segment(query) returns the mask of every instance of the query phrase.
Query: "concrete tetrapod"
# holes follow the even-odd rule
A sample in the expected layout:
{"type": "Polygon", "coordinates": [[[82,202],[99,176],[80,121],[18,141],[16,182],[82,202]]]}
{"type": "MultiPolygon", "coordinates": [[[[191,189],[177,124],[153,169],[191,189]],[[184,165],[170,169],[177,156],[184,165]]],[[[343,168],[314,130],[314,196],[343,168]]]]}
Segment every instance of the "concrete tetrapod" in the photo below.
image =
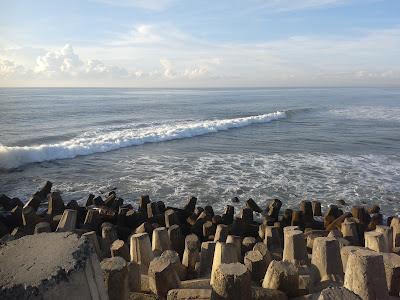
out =
{"type": "Polygon", "coordinates": [[[131,261],[138,263],[141,267],[141,271],[143,274],[147,273],[148,268],[150,263],[153,258],[153,254],[149,237],[148,233],[141,233],[137,234],[133,234],[130,239],[130,255],[131,261]]]}
{"type": "Polygon", "coordinates": [[[247,252],[244,258],[244,263],[251,275],[251,279],[256,282],[259,283],[263,280],[268,266],[267,262],[265,258],[259,251],[255,251],[253,250],[247,252]]]}
{"type": "Polygon", "coordinates": [[[228,234],[228,226],[223,224],[218,224],[216,230],[214,238],[215,243],[216,242],[226,242],[226,241],[228,234]]]}
{"type": "Polygon", "coordinates": [[[164,257],[155,257],[151,262],[148,269],[149,285],[151,291],[155,294],[161,297],[166,298],[169,290],[179,288],[180,284],[180,280],[178,275],[175,271],[173,266],[170,260],[164,257]]]}
{"type": "Polygon", "coordinates": [[[0,270],[0,299],[4,300],[11,299],[35,299],[39,295],[41,299],[100,299],[104,300],[108,299],[99,262],[89,242],[86,238],[79,239],[76,234],[64,233],[43,233],[35,235],[29,235],[7,243],[0,248],[1,265],[0,270]],[[28,256],[25,250],[29,249],[28,256]]]}
{"type": "Polygon", "coordinates": [[[309,260],[307,252],[306,243],[304,235],[302,231],[298,230],[284,230],[284,243],[283,260],[291,262],[297,265],[309,265],[309,260]]]}
{"type": "Polygon", "coordinates": [[[370,231],[364,233],[365,243],[365,247],[377,252],[388,252],[387,245],[387,240],[385,240],[385,238],[384,234],[376,231],[370,231]]]}
{"type": "Polygon", "coordinates": [[[58,224],[56,231],[57,232],[73,231],[76,227],[77,217],[77,210],[67,209],[63,212],[61,219],[58,224]]]}
{"type": "Polygon", "coordinates": [[[218,266],[214,272],[212,276],[212,299],[227,299],[232,300],[251,299],[251,284],[250,273],[244,265],[240,263],[229,263],[227,264],[223,263],[218,266]]]}
{"type": "Polygon", "coordinates": [[[296,267],[293,263],[285,261],[277,261],[273,260],[269,265],[263,281],[262,287],[269,289],[277,289],[287,294],[289,298],[292,297],[298,296],[299,284],[299,275],[298,271],[296,267]]]}
{"type": "Polygon", "coordinates": [[[171,245],[171,241],[170,241],[167,228],[163,227],[158,227],[153,230],[152,239],[152,249],[155,256],[160,256],[163,251],[172,249],[171,245]]]}
{"type": "Polygon", "coordinates": [[[393,228],[388,226],[381,225],[377,225],[376,228],[376,232],[382,233],[383,234],[386,246],[387,252],[392,252],[393,248],[393,243],[394,245],[393,238],[393,228]]]}
{"type": "Polygon", "coordinates": [[[222,242],[217,242],[215,248],[213,261],[211,273],[211,278],[210,283],[213,284],[213,274],[220,264],[226,264],[238,262],[237,251],[236,246],[233,244],[226,243],[222,242]]]}
{"type": "Polygon", "coordinates": [[[314,240],[313,247],[311,264],[318,270],[318,280],[322,281],[326,281],[343,282],[343,276],[344,276],[341,258],[339,242],[334,238],[323,237],[319,237],[314,240]]]}
{"type": "Polygon", "coordinates": [[[364,300],[371,300],[375,299],[384,300],[389,299],[387,284],[386,280],[384,264],[382,255],[370,250],[364,249],[359,249],[353,252],[350,252],[347,263],[344,281],[344,287],[352,291],[364,300]]]}
{"type": "Polygon", "coordinates": [[[215,250],[216,242],[210,241],[206,242],[201,243],[200,258],[199,276],[210,276],[211,272],[214,255],[215,250]]]}
{"type": "Polygon", "coordinates": [[[127,299],[129,294],[128,281],[128,276],[127,262],[121,257],[117,256],[117,257],[108,258],[104,259],[101,263],[101,267],[103,271],[104,282],[108,293],[109,299],[112,300],[127,299]]]}

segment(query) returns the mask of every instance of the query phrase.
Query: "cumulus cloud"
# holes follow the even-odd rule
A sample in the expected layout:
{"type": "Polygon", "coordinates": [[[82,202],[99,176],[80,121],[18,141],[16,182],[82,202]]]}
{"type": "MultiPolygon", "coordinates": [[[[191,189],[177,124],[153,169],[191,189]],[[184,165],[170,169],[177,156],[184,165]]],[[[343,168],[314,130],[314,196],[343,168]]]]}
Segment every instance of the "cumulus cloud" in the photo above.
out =
{"type": "Polygon", "coordinates": [[[81,68],[84,64],[77,54],[75,54],[73,48],[67,43],[61,50],[49,51],[44,56],[40,56],[36,59],[37,64],[34,71],[37,73],[43,74],[50,77],[55,75],[64,74],[72,75],[73,76],[78,74],[81,68]]]}
{"type": "Polygon", "coordinates": [[[15,63],[14,61],[9,60],[0,58],[0,78],[8,79],[21,77],[25,77],[31,72],[23,66],[15,63]]]}

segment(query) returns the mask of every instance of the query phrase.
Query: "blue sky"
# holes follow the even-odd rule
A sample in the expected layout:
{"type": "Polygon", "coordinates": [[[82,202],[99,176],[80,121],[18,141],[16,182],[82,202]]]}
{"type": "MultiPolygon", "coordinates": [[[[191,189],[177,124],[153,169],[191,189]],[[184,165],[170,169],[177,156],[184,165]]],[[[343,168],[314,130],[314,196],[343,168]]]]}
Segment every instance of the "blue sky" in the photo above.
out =
{"type": "Polygon", "coordinates": [[[128,0],[54,1],[5,1],[0,1],[0,86],[100,86],[165,87],[252,86],[295,86],[400,85],[400,0],[270,0],[238,1],[128,0]]]}

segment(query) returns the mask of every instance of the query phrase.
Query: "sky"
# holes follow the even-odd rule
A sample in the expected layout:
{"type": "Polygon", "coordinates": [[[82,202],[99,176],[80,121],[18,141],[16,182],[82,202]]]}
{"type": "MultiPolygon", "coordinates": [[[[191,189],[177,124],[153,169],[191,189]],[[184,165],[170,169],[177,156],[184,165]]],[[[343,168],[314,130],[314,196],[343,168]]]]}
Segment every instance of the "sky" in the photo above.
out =
{"type": "Polygon", "coordinates": [[[65,87],[274,87],[323,86],[400,86],[400,0],[200,0],[67,0],[0,0],[0,86],[65,87]]]}

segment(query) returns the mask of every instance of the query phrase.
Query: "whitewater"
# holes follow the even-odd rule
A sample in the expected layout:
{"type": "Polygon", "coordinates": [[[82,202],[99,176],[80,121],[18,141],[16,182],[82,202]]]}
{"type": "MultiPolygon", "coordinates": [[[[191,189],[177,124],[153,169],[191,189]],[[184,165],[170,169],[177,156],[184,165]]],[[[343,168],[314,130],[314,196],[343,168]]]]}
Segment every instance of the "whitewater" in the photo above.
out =
{"type": "Polygon", "coordinates": [[[187,138],[238,128],[249,126],[255,124],[266,123],[287,117],[286,112],[282,111],[275,112],[245,117],[211,120],[178,122],[142,128],[130,128],[97,134],[91,133],[85,133],[75,138],[65,141],[57,143],[26,146],[10,146],[0,145],[0,169],[10,169],[31,163],[73,158],[86,155],[97,153],[107,152],[126,147],[141,145],[147,143],[155,143],[187,138]]]}

